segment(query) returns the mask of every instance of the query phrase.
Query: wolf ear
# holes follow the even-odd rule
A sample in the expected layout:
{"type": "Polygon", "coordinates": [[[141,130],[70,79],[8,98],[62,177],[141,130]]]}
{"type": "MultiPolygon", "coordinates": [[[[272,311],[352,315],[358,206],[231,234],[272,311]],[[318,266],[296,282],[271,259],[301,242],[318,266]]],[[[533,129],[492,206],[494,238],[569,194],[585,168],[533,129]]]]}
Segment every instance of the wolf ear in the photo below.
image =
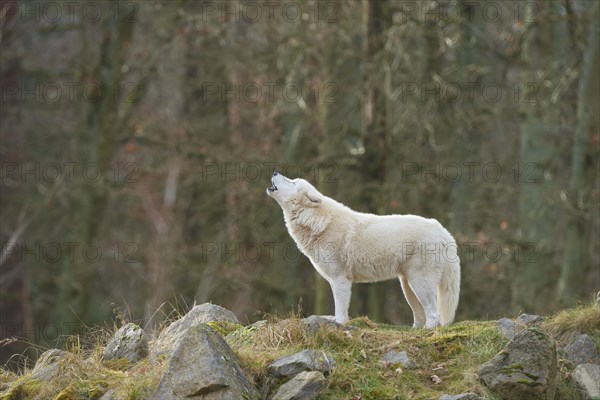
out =
{"type": "Polygon", "coordinates": [[[319,205],[321,202],[321,198],[313,194],[305,193],[305,196],[308,201],[308,205],[311,206],[315,207],[319,205]]]}

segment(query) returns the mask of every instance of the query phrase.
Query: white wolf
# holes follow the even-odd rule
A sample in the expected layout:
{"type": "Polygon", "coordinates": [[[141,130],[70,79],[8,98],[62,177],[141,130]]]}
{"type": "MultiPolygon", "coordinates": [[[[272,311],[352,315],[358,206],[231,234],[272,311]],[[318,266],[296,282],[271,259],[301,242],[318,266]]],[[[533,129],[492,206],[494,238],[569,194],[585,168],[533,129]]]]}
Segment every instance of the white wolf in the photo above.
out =
{"type": "Polygon", "coordinates": [[[282,208],[287,229],[299,248],[311,261],[314,267],[329,283],[332,289],[335,303],[335,320],[339,323],[347,322],[352,282],[370,282],[399,278],[405,296],[413,312],[414,326],[430,328],[450,324],[453,320],[458,303],[460,286],[460,267],[456,243],[451,235],[437,220],[411,215],[395,215],[381,216],[354,211],[342,204],[322,194],[304,179],[290,179],[276,172],[272,178],[272,187],[267,189],[267,194],[276,200],[282,208]]]}

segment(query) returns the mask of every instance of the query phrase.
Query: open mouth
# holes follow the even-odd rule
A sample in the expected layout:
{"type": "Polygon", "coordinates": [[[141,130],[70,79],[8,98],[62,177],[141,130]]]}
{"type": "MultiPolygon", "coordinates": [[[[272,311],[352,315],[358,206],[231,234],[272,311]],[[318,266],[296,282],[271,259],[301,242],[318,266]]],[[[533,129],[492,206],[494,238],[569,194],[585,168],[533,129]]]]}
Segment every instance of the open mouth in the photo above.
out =
{"type": "Polygon", "coordinates": [[[270,193],[274,192],[278,190],[275,184],[272,181],[272,186],[267,189],[270,193]]]}

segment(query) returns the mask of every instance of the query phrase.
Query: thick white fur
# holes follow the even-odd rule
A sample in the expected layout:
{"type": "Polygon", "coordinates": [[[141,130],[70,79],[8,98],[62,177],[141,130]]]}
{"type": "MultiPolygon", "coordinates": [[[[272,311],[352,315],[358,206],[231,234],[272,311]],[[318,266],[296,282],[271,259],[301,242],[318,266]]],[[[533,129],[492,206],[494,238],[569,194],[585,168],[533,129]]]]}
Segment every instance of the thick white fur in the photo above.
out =
{"type": "Polygon", "coordinates": [[[311,261],[316,270],[329,282],[333,292],[335,304],[335,320],[340,323],[347,322],[352,282],[371,282],[398,278],[406,298],[413,312],[414,326],[430,328],[440,325],[447,325],[453,321],[459,298],[460,280],[460,265],[455,241],[449,232],[436,220],[413,215],[395,215],[381,216],[354,211],[342,204],[320,193],[314,186],[302,179],[291,180],[277,173],[272,177],[273,187],[266,192],[277,201],[282,208],[287,229],[299,248],[311,261]]]}

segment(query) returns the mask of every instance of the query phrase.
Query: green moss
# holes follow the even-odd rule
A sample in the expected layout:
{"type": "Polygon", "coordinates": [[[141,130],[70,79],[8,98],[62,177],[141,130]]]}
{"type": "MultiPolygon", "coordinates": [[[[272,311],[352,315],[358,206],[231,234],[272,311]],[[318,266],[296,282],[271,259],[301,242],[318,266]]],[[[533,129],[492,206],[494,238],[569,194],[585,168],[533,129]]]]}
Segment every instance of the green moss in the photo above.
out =
{"type": "Polygon", "coordinates": [[[206,324],[216,331],[222,336],[224,337],[233,332],[243,327],[242,325],[230,322],[224,321],[211,321],[206,324]]]}
{"type": "Polygon", "coordinates": [[[522,373],[533,381],[538,381],[539,379],[539,377],[533,374],[523,371],[522,373]]]}
{"type": "Polygon", "coordinates": [[[516,373],[523,373],[523,368],[521,365],[517,364],[513,364],[513,365],[503,367],[502,370],[503,373],[509,375],[516,373]]]}
{"type": "MultiPolygon", "coordinates": [[[[245,342],[247,343],[251,341],[253,333],[259,330],[264,324],[253,324],[248,326],[239,328],[227,334],[226,339],[229,341],[245,342]]],[[[265,323],[266,325],[266,320],[265,323]]]]}
{"type": "Polygon", "coordinates": [[[101,380],[91,380],[87,381],[82,381],[81,384],[77,385],[76,386],[84,396],[86,399],[93,400],[98,399],[104,395],[108,391],[109,383],[105,381],[101,380]]]}
{"type": "Polygon", "coordinates": [[[83,397],[71,386],[70,386],[65,389],[61,390],[59,394],[55,396],[52,400],[83,400],[83,397]]]}
{"type": "Polygon", "coordinates": [[[22,400],[32,398],[39,391],[42,386],[42,383],[34,379],[31,379],[29,375],[26,375],[13,382],[9,390],[1,396],[0,395],[0,400],[22,400]]]}
{"type": "Polygon", "coordinates": [[[534,387],[537,386],[542,386],[544,385],[540,382],[533,381],[521,379],[520,379],[516,381],[517,383],[525,385],[534,387]]]}

